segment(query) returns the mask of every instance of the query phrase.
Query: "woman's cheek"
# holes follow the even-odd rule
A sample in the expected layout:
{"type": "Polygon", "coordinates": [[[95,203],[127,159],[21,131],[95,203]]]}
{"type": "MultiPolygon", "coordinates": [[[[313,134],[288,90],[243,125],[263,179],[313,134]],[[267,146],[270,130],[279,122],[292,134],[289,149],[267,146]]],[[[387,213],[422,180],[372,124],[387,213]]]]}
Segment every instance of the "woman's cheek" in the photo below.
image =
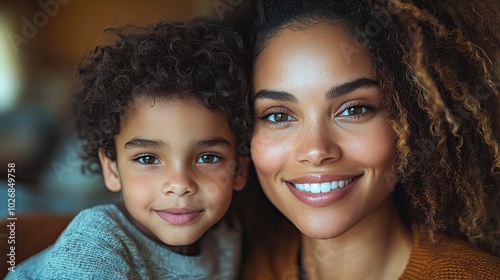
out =
{"type": "Polygon", "coordinates": [[[386,168],[392,171],[392,166],[394,163],[396,155],[396,147],[393,130],[385,120],[380,120],[378,126],[377,124],[378,129],[363,134],[359,136],[360,141],[354,142],[358,144],[357,147],[353,147],[352,151],[358,151],[363,154],[366,165],[375,167],[386,168]]]}
{"type": "Polygon", "coordinates": [[[256,129],[251,142],[251,153],[252,159],[257,170],[261,172],[271,172],[275,169],[279,168],[281,162],[285,161],[286,150],[291,147],[280,137],[276,137],[276,135],[268,130],[264,129],[256,129]]]}

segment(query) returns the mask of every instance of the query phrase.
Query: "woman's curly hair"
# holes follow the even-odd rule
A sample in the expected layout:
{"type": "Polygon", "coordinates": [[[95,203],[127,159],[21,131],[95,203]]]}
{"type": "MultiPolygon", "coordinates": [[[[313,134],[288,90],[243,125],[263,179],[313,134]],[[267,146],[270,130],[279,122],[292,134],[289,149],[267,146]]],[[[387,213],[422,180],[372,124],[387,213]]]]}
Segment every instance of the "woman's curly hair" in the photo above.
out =
{"type": "Polygon", "coordinates": [[[500,257],[500,71],[499,58],[500,38],[498,17],[492,4],[482,0],[443,0],[437,1],[415,0],[388,0],[340,1],[292,0],[285,3],[261,1],[257,8],[257,16],[255,20],[254,57],[258,55],[270,38],[281,29],[292,24],[305,25],[316,22],[327,22],[340,25],[359,39],[360,47],[364,47],[371,55],[381,91],[381,101],[387,111],[387,117],[396,135],[397,160],[394,168],[400,179],[402,190],[410,202],[411,222],[425,225],[430,234],[441,232],[460,237],[500,257]]]}
{"type": "Polygon", "coordinates": [[[113,42],[108,45],[100,46],[85,56],[76,71],[81,82],[74,99],[78,135],[85,141],[81,157],[85,160],[84,171],[100,172],[98,149],[102,148],[107,156],[112,159],[116,158],[114,136],[119,133],[120,121],[133,99],[144,95],[154,98],[176,98],[197,100],[207,108],[224,112],[230,126],[238,139],[238,154],[248,154],[249,116],[249,106],[247,101],[249,92],[249,56],[239,35],[223,23],[199,19],[190,22],[162,22],[143,28],[128,26],[121,28],[109,28],[104,32],[113,34],[113,42]]]}

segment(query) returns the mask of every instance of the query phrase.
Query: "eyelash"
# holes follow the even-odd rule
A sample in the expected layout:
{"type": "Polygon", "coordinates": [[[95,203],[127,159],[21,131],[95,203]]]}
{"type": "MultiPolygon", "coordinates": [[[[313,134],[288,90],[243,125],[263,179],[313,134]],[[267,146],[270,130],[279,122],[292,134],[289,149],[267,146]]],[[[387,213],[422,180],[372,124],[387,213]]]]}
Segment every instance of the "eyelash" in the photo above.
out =
{"type": "Polygon", "coordinates": [[[272,108],[272,109],[265,111],[262,115],[258,117],[258,119],[271,125],[277,125],[275,126],[283,125],[287,122],[295,120],[295,119],[291,114],[287,112],[288,110],[284,108],[272,108]],[[280,121],[271,121],[270,122],[269,117],[274,115],[280,114],[286,115],[290,118],[292,118],[292,120],[280,121]]]}
{"type": "MultiPolygon", "coordinates": [[[[373,105],[361,102],[351,102],[350,104],[348,103],[342,106],[340,113],[335,116],[350,119],[357,119],[365,116],[367,113],[372,112],[377,109],[373,105]],[[366,111],[353,115],[347,115],[343,116],[342,114],[348,110],[354,108],[365,108],[366,111]]],[[[295,118],[289,114],[285,108],[273,108],[265,112],[257,118],[271,125],[279,126],[284,125],[288,122],[295,120],[295,118]],[[270,121],[269,118],[274,115],[278,115],[279,114],[286,115],[293,120],[279,121],[270,121]]]]}
{"type": "Polygon", "coordinates": [[[160,163],[157,157],[153,155],[149,154],[143,154],[138,156],[134,158],[133,157],[133,161],[142,166],[148,166],[158,164],[160,163]],[[154,163],[144,163],[144,159],[147,157],[155,158],[154,159],[154,163]]]}
{"type": "Polygon", "coordinates": [[[204,154],[200,156],[199,156],[196,162],[196,163],[209,164],[216,164],[221,163],[219,162],[223,160],[223,158],[217,155],[213,154],[204,154]],[[207,162],[209,163],[201,161],[200,160],[205,156],[210,156],[218,159],[212,162],[207,162]]]}
{"type": "Polygon", "coordinates": [[[362,102],[351,102],[353,103],[348,103],[343,106],[340,110],[340,113],[336,115],[343,118],[353,119],[357,119],[365,116],[367,113],[372,112],[377,109],[373,106],[362,102]],[[366,108],[366,111],[358,114],[352,115],[341,115],[345,112],[354,108],[366,108]]]}
{"type": "MultiPolygon", "coordinates": [[[[156,156],[149,154],[143,154],[133,158],[134,162],[142,166],[148,166],[153,165],[161,163],[160,162],[156,156]],[[154,163],[145,163],[144,161],[146,157],[150,157],[154,159],[154,163]]],[[[222,157],[214,154],[203,154],[197,158],[196,163],[209,164],[215,164],[219,163],[224,159],[222,157]],[[202,158],[205,156],[210,156],[214,158],[212,162],[203,162],[202,158]]]]}

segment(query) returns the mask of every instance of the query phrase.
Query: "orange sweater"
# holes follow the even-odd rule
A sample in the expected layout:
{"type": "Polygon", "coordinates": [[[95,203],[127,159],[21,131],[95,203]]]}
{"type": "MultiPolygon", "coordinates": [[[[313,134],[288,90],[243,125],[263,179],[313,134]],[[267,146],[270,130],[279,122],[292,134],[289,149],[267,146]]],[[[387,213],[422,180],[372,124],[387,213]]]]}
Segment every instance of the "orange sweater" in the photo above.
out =
{"type": "MultiPolygon", "coordinates": [[[[454,238],[444,237],[434,245],[425,233],[419,231],[413,228],[413,246],[409,261],[400,279],[500,279],[500,259],[486,253],[482,252],[465,242],[454,238]]],[[[263,240],[259,241],[254,240],[255,244],[251,244],[244,261],[241,279],[277,280],[282,279],[298,279],[298,271],[297,262],[299,246],[299,232],[291,231],[285,235],[275,236],[267,241],[263,240]]]]}

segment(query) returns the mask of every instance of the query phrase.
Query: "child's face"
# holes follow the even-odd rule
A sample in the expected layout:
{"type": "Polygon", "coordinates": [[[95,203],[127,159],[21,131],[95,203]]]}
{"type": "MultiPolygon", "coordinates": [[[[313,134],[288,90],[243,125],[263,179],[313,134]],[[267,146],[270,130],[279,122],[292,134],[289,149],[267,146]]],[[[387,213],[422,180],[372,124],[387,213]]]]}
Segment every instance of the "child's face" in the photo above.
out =
{"type": "Polygon", "coordinates": [[[210,111],[195,101],[189,100],[168,100],[145,98],[140,98],[133,101],[122,120],[119,133],[115,137],[117,160],[112,161],[100,152],[100,157],[106,184],[111,191],[122,191],[124,204],[136,226],[148,235],[169,245],[175,246],[188,245],[196,241],[225,214],[231,201],[233,189],[238,191],[244,186],[246,177],[246,167],[245,160],[237,155],[237,141],[223,113],[210,111]],[[235,176],[235,168],[238,162],[241,166],[235,176]]]}

